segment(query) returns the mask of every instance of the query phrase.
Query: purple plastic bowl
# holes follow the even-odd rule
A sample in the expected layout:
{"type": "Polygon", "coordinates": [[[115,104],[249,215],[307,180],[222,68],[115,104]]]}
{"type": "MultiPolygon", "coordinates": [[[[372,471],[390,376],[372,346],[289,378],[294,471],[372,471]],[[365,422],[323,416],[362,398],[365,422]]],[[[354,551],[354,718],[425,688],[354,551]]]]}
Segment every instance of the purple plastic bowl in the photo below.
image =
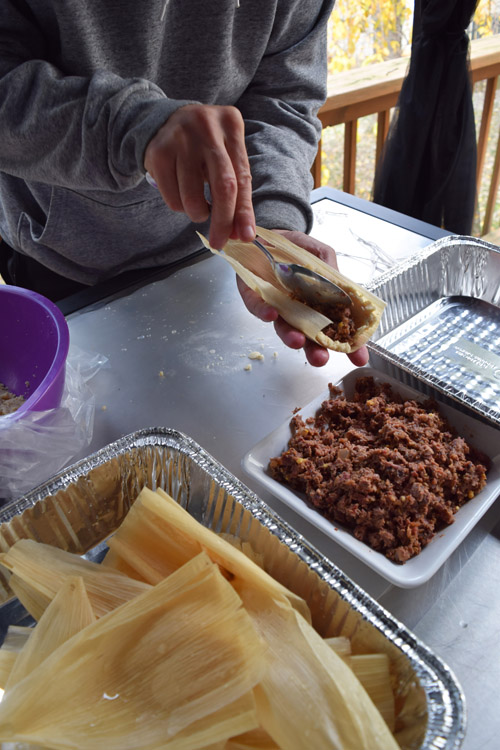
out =
{"type": "Polygon", "coordinates": [[[65,367],[69,346],[69,330],[64,316],[55,304],[40,294],[18,287],[0,284],[0,380],[14,395],[22,395],[26,400],[18,410],[0,418],[0,425],[3,420],[18,419],[29,411],[43,411],[60,406],[65,380],[65,367]]]}

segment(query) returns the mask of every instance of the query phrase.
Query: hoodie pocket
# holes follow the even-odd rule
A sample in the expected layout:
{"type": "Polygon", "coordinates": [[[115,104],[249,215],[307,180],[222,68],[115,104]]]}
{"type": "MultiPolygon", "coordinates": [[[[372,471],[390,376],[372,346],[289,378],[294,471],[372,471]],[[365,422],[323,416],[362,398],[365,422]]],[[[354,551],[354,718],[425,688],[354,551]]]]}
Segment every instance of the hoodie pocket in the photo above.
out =
{"type": "Polygon", "coordinates": [[[35,257],[51,251],[77,266],[100,272],[116,272],[136,261],[157,255],[166,249],[167,245],[185,229],[190,222],[184,215],[170,211],[156,191],[149,187],[147,194],[152,196],[146,200],[130,201],[132,191],[126,194],[120,194],[121,204],[117,200],[118,196],[112,195],[116,203],[112,204],[66,189],[52,188],[48,213],[44,224],[27,213],[22,213],[18,226],[18,239],[22,250],[35,257]]]}

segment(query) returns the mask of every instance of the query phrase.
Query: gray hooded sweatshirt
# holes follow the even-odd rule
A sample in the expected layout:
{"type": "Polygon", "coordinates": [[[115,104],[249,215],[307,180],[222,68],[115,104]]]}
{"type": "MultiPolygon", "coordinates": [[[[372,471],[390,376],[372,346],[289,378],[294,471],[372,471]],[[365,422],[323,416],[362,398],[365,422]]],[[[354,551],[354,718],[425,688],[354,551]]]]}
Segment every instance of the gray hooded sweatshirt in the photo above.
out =
{"type": "Polygon", "coordinates": [[[145,179],[144,151],[152,136],[174,111],[189,102],[237,106],[244,117],[247,147],[252,171],[254,204],[258,224],[272,228],[310,230],[310,167],[315,154],[320,130],[316,113],[326,96],[326,25],[334,0],[0,0],[0,235],[14,248],[73,280],[90,285],[126,270],[163,265],[189,255],[201,247],[194,229],[207,231],[206,225],[193,225],[184,214],[172,212],[145,179]]]}

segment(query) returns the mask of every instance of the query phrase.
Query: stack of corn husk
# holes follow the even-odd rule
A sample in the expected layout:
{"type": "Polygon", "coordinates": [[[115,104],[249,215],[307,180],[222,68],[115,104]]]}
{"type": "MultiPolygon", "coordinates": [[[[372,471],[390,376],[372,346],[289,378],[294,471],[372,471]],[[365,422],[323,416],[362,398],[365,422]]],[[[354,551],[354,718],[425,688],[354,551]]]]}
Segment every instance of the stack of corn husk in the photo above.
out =
{"type": "Polygon", "coordinates": [[[348,638],[322,639],[311,625],[308,605],[266,573],[248,548],[244,554],[238,539],[223,538],[200,524],[163,491],[143,490],[109,544],[110,549],[102,565],[31,540],[19,540],[0,560],[11,573],[11,587],[37,622],[34,628],[11,627],[0,651],[0,685],[5,691],[0,707],[0,741],[60,750],[154,750],[164,748],[175,750],[272,750],[279,747],[285,750],[395,750],[398,746],[390,730],[394,727],[394,704],[388,660],[384,654],[352,655],[348,638]]]}

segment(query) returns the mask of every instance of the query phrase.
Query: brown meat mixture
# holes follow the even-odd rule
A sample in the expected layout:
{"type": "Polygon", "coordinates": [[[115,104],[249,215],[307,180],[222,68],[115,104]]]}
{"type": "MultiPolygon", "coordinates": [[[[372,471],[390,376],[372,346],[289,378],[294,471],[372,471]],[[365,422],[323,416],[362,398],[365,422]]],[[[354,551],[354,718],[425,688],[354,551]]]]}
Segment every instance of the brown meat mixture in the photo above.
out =
{"type": "Polygon", "coordinates": [[[439,530],[452,523],[457,510],[485,486],[489,459],[472,448],[438,412],[437,404],[429,399],[423,403],[403,399],[393,392],[389,384],[377,384],[371,376],[357,379],[353,400],[348,400],[335,386],[329,385],[331,398],[324,402],[315,417],[304,420],[296,413],[291,422],[292,436],[286,451],[270,460],[270,472],[275,479],[304,494],[309,502],[328,519],[352,530],[356,537],[394,562],[403,563],[419,553],[439,530]]]}
{"type": "Polygon", "coordinates": [[[333,307],[321,308],[316,309],[332,320],[332,323],[327,326],[323,329],[323,333],[331,338],[332,340],[352,344],[356,331],[356,325],[352,317],[351,307],[340,304],[333,307]]]}
{"type": "MultiPolygon", "coordinates": [[[[321,331],[335,341],[344,342],[349,344],[353,344],[356,331],[356,325],[352,317],[352,311],[350,306],[341,303],[334,305],[326,305],[319,302],[313,305],[313,309],[328,318],[332,321],[321,331]]],[[[303,302],[299,295],[295,295],[293,298],[303,302]]]]}

